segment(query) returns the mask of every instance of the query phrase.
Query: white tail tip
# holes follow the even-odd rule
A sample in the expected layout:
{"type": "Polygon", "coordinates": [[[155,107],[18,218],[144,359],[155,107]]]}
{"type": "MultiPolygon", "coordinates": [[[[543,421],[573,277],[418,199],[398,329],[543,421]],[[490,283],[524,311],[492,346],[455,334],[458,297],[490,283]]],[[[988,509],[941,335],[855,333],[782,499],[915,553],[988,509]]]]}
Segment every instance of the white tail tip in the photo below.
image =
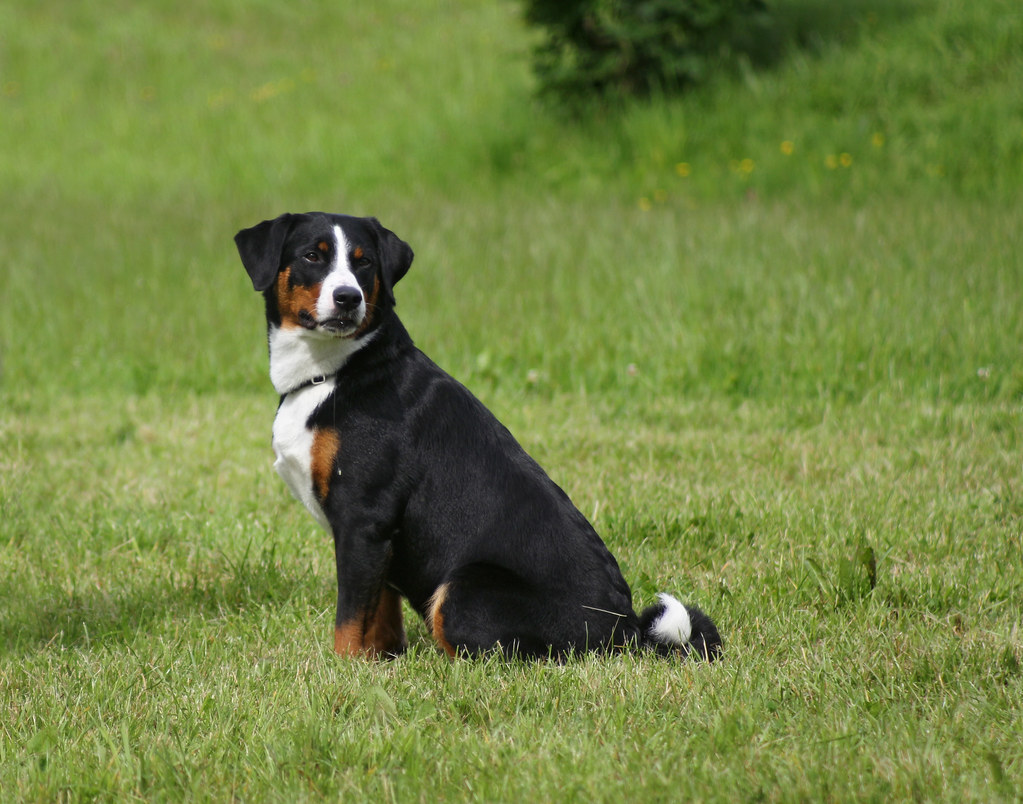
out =
{"type": "Polygon", "coordinates": [[[682,645],[688,644],[692,633],[692,624],[688,610],[680,601],[670,595],[659,592],[658,597],[664,609],[650,625],[649,634],[655,641],[667,644],[682,645]]]}

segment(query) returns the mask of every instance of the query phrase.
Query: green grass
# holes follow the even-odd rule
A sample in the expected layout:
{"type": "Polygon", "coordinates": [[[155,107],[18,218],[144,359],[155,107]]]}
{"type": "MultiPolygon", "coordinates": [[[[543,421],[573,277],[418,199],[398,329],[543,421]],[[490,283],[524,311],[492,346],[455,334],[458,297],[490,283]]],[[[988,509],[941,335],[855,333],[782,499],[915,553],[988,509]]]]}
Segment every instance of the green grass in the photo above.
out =
{"type": "Polygon", "coordinates": [[[370,11],[311,1],[297,5],[217,3],[0,4],[0,564],[0,799],[5,800],[721,800],[1012,800],[1023,785],[1023,257],[1023,12],[1010,0],[830,4],[778,0],[774,65],[724,78],[683,99],[610,106],[576,119],[535,102],[516,3],[382,2],[370,11]],[[409,655],[387,664],[340,661],[329,651],[334,587],[331,546],[272,472],[268,431],[276,400],[267,380],[262,312],[230,242],[235,230],[282,211],[320,208],[376,215],[413,245],[417,263],[398,289],[399,310],[420,346],[485,399],[600,529],[644,606],[657,591],[676,591],[716,616],[726,640],[726,660],[711,666],[629,656],[537,665],[493,660],[448,662],[412,616],[409,655]]]}

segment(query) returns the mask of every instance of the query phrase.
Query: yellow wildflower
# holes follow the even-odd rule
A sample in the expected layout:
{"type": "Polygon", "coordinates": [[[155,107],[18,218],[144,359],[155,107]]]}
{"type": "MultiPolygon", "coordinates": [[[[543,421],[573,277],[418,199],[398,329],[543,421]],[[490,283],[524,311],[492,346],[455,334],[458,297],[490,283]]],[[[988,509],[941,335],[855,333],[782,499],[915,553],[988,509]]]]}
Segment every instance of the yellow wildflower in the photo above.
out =
{"type": "Polygon", "coordinates": [[[788,140],[784,140],[780,145],[780,149],[783,154],[787,156],[792,155],[794,151],[794,143],[788,140]]]}
{"type": "Polygon", "coordinates": [[[275,81],[268,82],[259,87],[250,94],[253,101],[260,102],[264,102],[284,93],[291,91],[294,87],[294,82],[290,79],[285,78],[275,81]]]}

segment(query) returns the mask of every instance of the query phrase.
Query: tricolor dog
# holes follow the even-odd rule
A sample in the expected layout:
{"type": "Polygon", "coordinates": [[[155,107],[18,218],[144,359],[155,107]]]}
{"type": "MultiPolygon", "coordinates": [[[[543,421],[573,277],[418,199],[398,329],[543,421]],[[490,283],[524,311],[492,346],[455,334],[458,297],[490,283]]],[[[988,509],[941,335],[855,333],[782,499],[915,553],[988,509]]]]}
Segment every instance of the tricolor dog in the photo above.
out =
{"type": "Polygon", "coordinates": [[[280,398],[272,439],[278,473],[334,540],[338,584],[334,649],[342,655],[398,655],[406,646],[401,597],[422,617],[437,643],[451,656],[496,650],[516,656],[561,657],[586,650],[614,650],[646,646],[661,652],[717,657],[722,641],[708,616],[664,593],[638,616],[632,608],[631,592],[615,560],[589,522],[489,410],[416,347],[395,312],[394,286],[411,267],[412,248],[376,220],[316,212],[283,215],[239,232],[234,239],[254,288],[264,295],[268,331],[270,378],[280,398]]]}

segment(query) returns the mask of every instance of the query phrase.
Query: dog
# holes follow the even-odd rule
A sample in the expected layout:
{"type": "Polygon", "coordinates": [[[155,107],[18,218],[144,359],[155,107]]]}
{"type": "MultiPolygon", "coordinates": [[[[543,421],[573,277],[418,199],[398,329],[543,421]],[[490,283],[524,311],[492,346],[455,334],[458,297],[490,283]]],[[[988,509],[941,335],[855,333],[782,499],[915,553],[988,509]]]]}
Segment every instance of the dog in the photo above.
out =
{"type": "Polygon", "coordinates": [[[700,610],[664,593],[638,616],[618,564],[590,523],[498,420],[471,392],[418,350],[395,312],[394,288],[413,264],[413,249],[375,219],[313,212],[282,215],[238,232],[234,240],[253,287],[264,295],[268,334],[270,379],[280,398],[272,433],[276,469],[294,494],[333,537],[338,587],[333,650],[345,656],[391,657],[407,649],[401,602],[403,597],[424,620],[434,640],[451,657],[497,651],[511,657],[562,658],[589,650],[614,651],[636,648],[715,659],[721,651],[721,638],[712,620],[700,610]]]}

